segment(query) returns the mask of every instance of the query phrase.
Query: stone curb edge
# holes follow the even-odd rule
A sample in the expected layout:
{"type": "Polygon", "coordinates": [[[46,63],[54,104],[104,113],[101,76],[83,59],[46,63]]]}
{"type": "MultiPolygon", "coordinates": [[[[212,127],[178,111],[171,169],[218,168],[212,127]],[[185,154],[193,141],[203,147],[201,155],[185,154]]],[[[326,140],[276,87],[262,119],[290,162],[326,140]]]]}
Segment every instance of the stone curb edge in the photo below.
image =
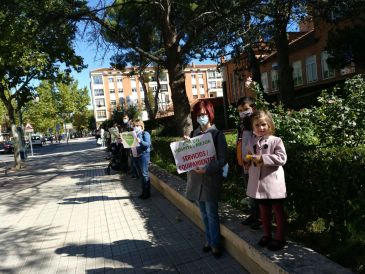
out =
{"type": "MultiPolygon", "coordinates": [[[[274,263],[256,249],[241,238],[229,229],[222,223],[220,227],[222,237],[225,250],[233,257],[244,267],[251,273],[260,274],[268,273],[273,274],[288,274],[288,272],[283,269],[278,265],[274,263]]],[[[151,184],[166,198],[171,202],[185,215],[200,228],[203,229],[203,228],[198,207],[164,182],[150,171],[151,184]]]]}

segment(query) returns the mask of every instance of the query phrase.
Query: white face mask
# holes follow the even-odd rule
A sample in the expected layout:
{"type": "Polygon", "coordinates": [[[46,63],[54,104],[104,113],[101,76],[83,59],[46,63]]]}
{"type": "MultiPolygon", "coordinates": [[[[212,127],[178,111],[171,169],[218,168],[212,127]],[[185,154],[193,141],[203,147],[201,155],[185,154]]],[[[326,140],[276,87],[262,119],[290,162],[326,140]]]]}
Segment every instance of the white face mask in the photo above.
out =
{"type": "Polygon", "coordinates": [[[197,122],[198,122],[200,126],[204,126],[208,124],[209,120],[209,119],[208,115],[201,115],[203,116],[198,116],[197,118],[197,122]]]}
{"type": "Polygon", "coordinates": [[[142,127],[140,126],[135,126],[134,128],[134,132],[137,134],[141,132],[142,131],[142,127]]]}
{"type": "Polygon", "coordinates": [[[128,123],[128,119],[123,119],[123,123],[125,124],[128,123]]]}
{"type": "Polygon", "coordinates": [[[239,113],[240,118],[244,118],[248,116],[253,113],[252,109],[248,109],[248,110],[240,112],[239,113]]]}

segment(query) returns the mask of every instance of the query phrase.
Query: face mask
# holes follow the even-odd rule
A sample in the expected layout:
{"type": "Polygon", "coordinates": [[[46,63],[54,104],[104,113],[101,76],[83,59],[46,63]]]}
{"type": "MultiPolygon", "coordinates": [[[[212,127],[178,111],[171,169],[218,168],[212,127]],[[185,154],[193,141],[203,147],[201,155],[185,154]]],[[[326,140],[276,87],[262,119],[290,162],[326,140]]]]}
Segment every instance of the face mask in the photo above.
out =
{"type": "Polygon", "coordinates": [[[248,116],[253,113],[252,109],[248,109],[248,110],[240,112],[239,113],[240,118],[244,118],[248,116]]]}
{"type": "Polygon", "coordinates": [[[128,119],[123,119],[123,123],[126,124],[128,121],[128,119]]]}
{"type": "Polygon", "coordinates": [[[198,117],[197,118],[197,122],[198,122],[200,126],[204,126],[208,124],[209,120],[208,115],[203,115],[198,117]]]}
{"type": "Polygon", "coordinates": [[[141,132],[142,130],[141,126],[137,126],[135,127],[134,128],[134,132],[137,134],[141,132]]]}

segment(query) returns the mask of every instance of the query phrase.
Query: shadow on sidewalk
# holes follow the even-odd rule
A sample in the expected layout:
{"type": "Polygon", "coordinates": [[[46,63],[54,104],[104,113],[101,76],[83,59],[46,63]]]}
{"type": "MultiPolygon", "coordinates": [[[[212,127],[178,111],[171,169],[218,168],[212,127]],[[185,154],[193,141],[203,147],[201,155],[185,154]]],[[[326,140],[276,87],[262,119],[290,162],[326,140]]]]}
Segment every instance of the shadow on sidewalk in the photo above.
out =
{"type": "Polygon", "coordinates": [[[52,231],[55,227],[44,227],[34,226],[24,229],[18,230],[20,229],[10,226],[9,227],[1,229],[0,236],[0,256],[1,260],[0,267],[0,273],[7,273],[11,274],[20,273],[22,268],[31,267],[35,265],[39,265],[48,260],[52,254],[47,254],[43,252],[42,248],[30,248],[34,242],[52,241],[56,235],[52,231]],[[45,234],[47,237],[45,240],[45,234]]]}
{"type": "Polygon", "coordinates": [[[166,251],[164,247],[152,244],[151,242],[143,240],[122,240],[113,242],[110,244],[96,244],[74,245],[69,245],[55,250],[55,253],[63,256],[75,256],[89,258],[102,258],[117,261],[124,267],[120,268],[111,268],[89,269],[85,272],[89,274],[94,273],[107,273],[106,270],[113,271],[116,273],[129,273],[127,272],[135,273],[135,271],[142,271],[145,273],[158,271],[169,272],[176,272],[176,269],[171,269],[170,265],[173,265],[171,255],[166,251]]]}
{"type": "Polygon", "coordinates": [[[83,197],[67,198],[63,199],[63,202],[58,202],[58,204],[81,204],[93,202],[102,201],[121,200],[126,199],[130,199],[130,197],[129,196],[121,197],[117,197],[99,196],[85,196],[87,197],[83,197]]]}

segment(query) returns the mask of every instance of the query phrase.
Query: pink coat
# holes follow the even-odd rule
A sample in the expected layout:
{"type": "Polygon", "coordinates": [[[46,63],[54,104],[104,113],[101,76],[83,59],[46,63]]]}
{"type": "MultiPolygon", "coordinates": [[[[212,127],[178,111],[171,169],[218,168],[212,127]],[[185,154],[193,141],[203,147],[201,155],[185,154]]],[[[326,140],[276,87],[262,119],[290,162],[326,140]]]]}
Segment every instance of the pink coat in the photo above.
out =
{"type": "Polygon", "coordinates": [[[257,199],[281,199],[287,197],[283,166],[286,162],[287,156],[283,142],[279,137],[273,136],[269,136],[259,137],[253,136],[248,145],[248,149],[253,154],[257,154],[262,155],[263,163],[255,166],[252,162],[249,169],[249,180],[247,188],[247,196],[257,199]]]}

